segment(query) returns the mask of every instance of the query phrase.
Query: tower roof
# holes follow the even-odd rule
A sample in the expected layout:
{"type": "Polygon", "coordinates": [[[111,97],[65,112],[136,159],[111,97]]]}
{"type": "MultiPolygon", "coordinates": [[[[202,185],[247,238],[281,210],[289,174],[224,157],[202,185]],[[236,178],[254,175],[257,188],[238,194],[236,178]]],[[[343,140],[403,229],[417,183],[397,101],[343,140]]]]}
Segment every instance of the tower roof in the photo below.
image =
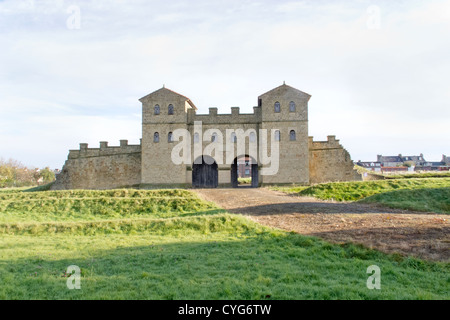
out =
{"type": "Polygon", "coordinates": [[[297,93],[299,95],[306,96],[308,99],[312,96],[304,92],[283,83],[283,85],[277,87],[259,96],[258,98],[261,98],[267,95],[276,93],[277,92],[282,93],[290,91],[293,92],[297,93]]]}
{"type": "Polygon", "coordinates": [[[179,97],[182,97],[185,101],[189,103],[190,106],[196,110],[197,110],[197,108],[189,98],[174,91],[166,88],[164,87],[161,88],[139,99],[140,102],[145,102],[143,101],[149,98],[150,98],[155,95],[165,94],[168,95],[175,95],[179,97]]]}

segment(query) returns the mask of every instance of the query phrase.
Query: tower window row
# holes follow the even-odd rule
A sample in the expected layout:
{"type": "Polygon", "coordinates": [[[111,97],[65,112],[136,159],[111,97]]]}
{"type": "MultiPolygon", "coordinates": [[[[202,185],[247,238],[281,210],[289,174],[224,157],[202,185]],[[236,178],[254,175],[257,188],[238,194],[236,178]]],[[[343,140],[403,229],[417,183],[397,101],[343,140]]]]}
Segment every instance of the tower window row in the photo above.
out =
{"type": "MultiPolygon", "coordinates": [[[[296,141],[296,131],[294,130],[290,130],[289,135],[289,141],[296,141]]],[[[274,135],[275,141],[281,141],[281,132],[278,130],[276,130],[274,135]]]]}
{"type": "MultiPolygon", "coordinates": [[[[289,140],[292,141],[296,141],[296,134],[295,130],[290,130],[289,135],[289,140]]],[[[281,141],[281,133],[278,129],[274,133],[274,137],[275,141],[281,141]]],[[[160,136],[159,132],[155,132],[154,135],[153,142],[157,144],[160,140],[160,136]]],[[[252,142],[256,142],[256,134],[253,132],[251,132],[249,137],[249,141],[252,142]]],[[[235,143],[237,142],[237,138],[235,133],[231,133],[231,142],[235,143]]],[[[194,133],[194,143],[198,143],[200,141],[198,133],[194,133]]],[[[168,142],[173,142],[173,133],[169,131],[168,136],[168,142]]],[[[217,135],[218,134],[214,133],[211,138],[211,142],[217,142],[217,135]]]]}
{"type": "MultiPolygon", "coordinates": [[[[276,101],[274,105],[274,112],[276,113],[280,113],[281,111],[281,106],[280,102],[276,101]]],[[[296,112],[296,106],[295,102],[291,101],[289,104],[289,112],[296,112]]]]}
{"type": "MultiPolygon", "coordinates": [[[[153,141],[155,143],[159,143],[160,141],[160,136],[159,132],[155,132],[154,134],[153,141]]],[[[174,141],[173,138],[173,134],[174,133],[170,132],[168,134],[168,142],[172,142],[174,141]]]]}
{"type": "MultiPolygon", "coordinates": [[[[155,105],[154,110],[154,115],[159,115],[161,111],[161,109],[159,105],[157,105],[159,104],[155,105]]],[[[173,115],[174,113],[174,106],[171,104],[169,104],[168,107],[168,115],[173,115]]]]}

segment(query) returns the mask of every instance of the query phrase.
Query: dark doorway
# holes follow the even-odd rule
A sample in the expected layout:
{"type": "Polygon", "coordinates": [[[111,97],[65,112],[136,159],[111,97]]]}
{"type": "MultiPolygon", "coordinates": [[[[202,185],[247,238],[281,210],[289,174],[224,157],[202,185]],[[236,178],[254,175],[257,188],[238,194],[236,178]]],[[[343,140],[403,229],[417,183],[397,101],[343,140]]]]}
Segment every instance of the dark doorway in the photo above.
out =
{"type": "Polygon", "coordinates": [[[240,187],[250,187],[257,188],[259,183],[258,176],[258,165],[255,160],[251,157],[247,156],[242,156],[235,158],[231,167],[231,184],[233,188],[240,187]]]}
{"type": "Polygon", "coordinates": [[[193,163],[192,178],[192,183],[193,187],[198,188],[217,188],[218,184],[218,166],[214,159],[208,156],[202,156],[200,161],[200,157],[193,163]]]}

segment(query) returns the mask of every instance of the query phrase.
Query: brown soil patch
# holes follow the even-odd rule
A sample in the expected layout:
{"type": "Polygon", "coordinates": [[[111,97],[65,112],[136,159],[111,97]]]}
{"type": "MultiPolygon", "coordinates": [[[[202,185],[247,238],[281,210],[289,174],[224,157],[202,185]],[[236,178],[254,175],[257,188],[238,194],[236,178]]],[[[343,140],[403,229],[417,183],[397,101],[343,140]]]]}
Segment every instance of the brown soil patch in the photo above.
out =
{"type": "Polygon", "coordinates": [[[335,243],[353,242],[388,253],[397,253],[414,256],[419,258],[440,261],[450,261],[450,255],[449,244],[450,238],[449,215],[398,210],[363,204],[322,201],[309,197],[297,197],[263,188],[254,189],[250,188],[236,188],[234,189],[194,189],[202,198],[216,203],[231,213],[237,213],[245,215],[262,224],[306,235],[316,236],[335,243]]]}

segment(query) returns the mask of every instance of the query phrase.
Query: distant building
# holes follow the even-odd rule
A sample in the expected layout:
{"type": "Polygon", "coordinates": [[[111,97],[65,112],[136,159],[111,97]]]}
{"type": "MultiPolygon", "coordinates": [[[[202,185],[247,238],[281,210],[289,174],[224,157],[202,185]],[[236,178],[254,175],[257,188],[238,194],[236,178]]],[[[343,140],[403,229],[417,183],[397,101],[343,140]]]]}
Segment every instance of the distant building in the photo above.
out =
{"type": "Polygon", "coordinates": [[[357,165],[371,171],[376,172],[381,172],[381,163],[379,162],[367,162],[359,161],[355,164],[357,165]]]}
{"type": "Polygon", "coordinates": [[[450,169],[450,164],[446,164],[445,162],[426,162],[422,167],[418,168],[419,170],[430,171],[449,171],[450,169]]]}
{"type": "Polygon", "coordinates": [[[381,163],[381,166],[384,167],[393,167],[402,166],[404,161],[401,154],[397,155],[399,156],[387,156],[377,155],[377,162],[381,163]]]}
{"type": "Polygon", "coordinates": [[[408,171],[408,167],[404,166],[397,166],[395,167],[382,167],[382,171],[383,173],[390,172],[406,172],[408,171]]]}
{"type": "Polygon", "coordinates": [[[237,164],[238,176],[240,178],[246,178],[251,177],[252,167],[252,161],[251,157],[242,157],[237,160],[237,164]]]}
{"type": "MultiPolygon", "coordinates": [[[[408,156],[404,156],[400,154],[397,156],[387,156],[377,155],[377,160],[381,165],[381,171],[385,172],[408,171],[446,171],[450,170],[450,159],[444,154],[441,162],[434,162],[426,161],[422,152],[420,155],[408,156]]],[[[364,163],[371,163],[369,162],[361,162],[364,163]]]]}
{"type": "Polygon", "coordinates": [[[445,155],[443,155],[442,161],[445,165],[449,166],[447,165],[450,165],[450,158],[449,158],[445,155]]]}
{"type": "Polygon", "coordinates": [[[403,162],[414,162],[415,166],[423,166],[426,162],[422,153],[418,156],[406,156],[402,157],[403,162]]]}

